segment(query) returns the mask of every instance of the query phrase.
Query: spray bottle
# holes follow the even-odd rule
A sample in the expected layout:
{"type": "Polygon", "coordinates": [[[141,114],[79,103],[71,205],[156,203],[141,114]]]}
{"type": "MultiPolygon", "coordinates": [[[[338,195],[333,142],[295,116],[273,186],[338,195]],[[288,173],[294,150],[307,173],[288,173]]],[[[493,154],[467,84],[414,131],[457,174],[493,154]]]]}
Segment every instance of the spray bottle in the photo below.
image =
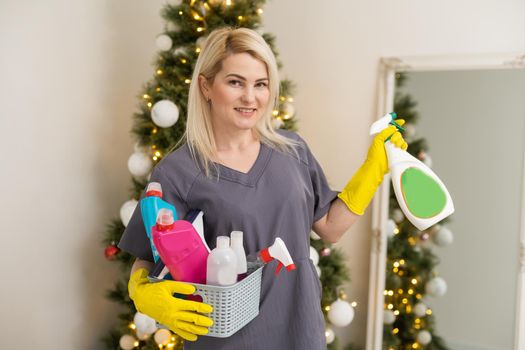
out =
{"type": "Polygon", "coordinates": [[[266,264],[273,260],[277,260],[279,262],[274,275],[278,275],[282,267],[285,266],[287,271],[291,271],[296,268],[294,263],[284,242],[281,238],[277,237],[273,245],[247,257],[248,266],[249,265],[257,264],[260,265],[266,264]]]}
{"type": "Polygon", "coordinates": [[[206,284],[210,285],[225,286],[231,285],[237,282],[237,257],[235,252],[230,246],[230,237],[226,236],[217,236],[216,247],[210,253],[207,260],[207,267],[206,284]]]}
{"type": "Polygon", "coordinates": [[[231,239],[231,247],[235,253],[237,257],[237,273],[239,281],[243,279],[247,276],[247,263],[245,251],[243,245],[243,231],[232,231],[230,235],[231,239]]]}
{"type": "MultiPolygon", "coordinates": [[[[444,184],[430,168],[407,152],[393,145],[388,140],[384,143],[388,159],[392,182],[396,197],[401,208],[407,218],[414,226],[420,230],[424,230],[440,221],[454,212],[454,206],[450,195],[444,184]]],[[[404,129],[393,121],[398,116],[394,113],[389,113],[371,125],[370,131],[371,135],[378,133],[390,125],[394,125],[399,131],[404,129]]]]}
{"type": "Polygon", "coordinates": [[[176,210],[174,206],[166,202],[162,198],[162,188],[160,183],[156,182],[152,182],[148,184],[145,197],[140,202],[140,207],[141,213],[147,236],[149,238],[153,256],[155,262],[159,261],[159,254],[153,242],[151,232],[152,227],[156,224],[157,216],[160,209],[165,208],[172,211],[175,221],[177,218],[176,210]]]}
{"type": "Polygon", "coordinates": [[[159,210],[156,225],[152,227],[152,237],[161,259],[168,269],[173,278],[178,281],[189,282],[204,284],[206,281],[206,263],[209,253],[195,229],[193,225],[189,222],[184,220],[174,220],[173,214],[171,210],[163,208],[159,210]]]}

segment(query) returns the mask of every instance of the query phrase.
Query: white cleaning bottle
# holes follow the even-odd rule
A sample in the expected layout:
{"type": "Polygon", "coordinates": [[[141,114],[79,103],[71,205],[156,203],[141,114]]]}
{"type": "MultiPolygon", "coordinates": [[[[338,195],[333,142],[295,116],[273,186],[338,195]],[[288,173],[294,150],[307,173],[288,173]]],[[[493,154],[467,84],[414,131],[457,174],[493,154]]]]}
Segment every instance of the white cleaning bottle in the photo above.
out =
{"type": "Polygon", "coordinates": [[[226,236],[218,236],[216,248],[211,251],[207,260],[207,267],[206,284],[212,285],[223,286],[231,285],[237,282],[237,258],[235,253],[230,246],[230,238],[226,236]]]}
{"type": "Polygon", "coordinates": [[[230,237],[231,235],[231,247],[235,253],[237,258],[237,270],[238,280],[241,280],[247,276],[247,264],[245,251],[243,245],[243,231],[232,231],[230,237]]]}
{"type": "MultiPolygon", "coordinates": [[[[400,207],[409,221],[420,230],[424,230],[440,221],[454,212],[454,206],[450,194],[443,183],[432,170],[419,160],[400,148],[396,147],[387,140],[385,145],[393,187],[400,207]]],[[[393,121],[398,116],[394,113],[389,113],[371,125],[370,131],[371,135],[378,133],[390,125],[394,125],[400,130],[404,130],[393,121]]]]}

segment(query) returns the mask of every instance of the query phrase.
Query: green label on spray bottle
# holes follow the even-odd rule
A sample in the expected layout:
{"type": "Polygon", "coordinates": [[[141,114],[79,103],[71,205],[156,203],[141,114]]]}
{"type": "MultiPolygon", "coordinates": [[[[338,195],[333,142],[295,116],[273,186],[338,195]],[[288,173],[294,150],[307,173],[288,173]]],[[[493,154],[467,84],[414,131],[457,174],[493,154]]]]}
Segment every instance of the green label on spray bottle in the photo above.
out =
{"type": "Polygon", "coordinates": [[[401,177],[401,190],[407,207],[414,216],[422,218],[430,218],[440,213],[446,205],[446,195],[439,183],[418,168],[413,167],[405,169],[401,177]]]}

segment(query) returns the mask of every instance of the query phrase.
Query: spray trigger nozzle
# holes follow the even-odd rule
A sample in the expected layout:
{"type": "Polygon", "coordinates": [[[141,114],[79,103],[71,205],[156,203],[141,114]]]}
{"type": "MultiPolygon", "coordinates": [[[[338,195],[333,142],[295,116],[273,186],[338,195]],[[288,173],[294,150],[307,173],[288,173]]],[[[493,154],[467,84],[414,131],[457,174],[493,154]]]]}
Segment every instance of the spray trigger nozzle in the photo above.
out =
{"type": "Polygon", "coordinates": [[[405,129],[394,121],[397,117],[397,114],[394,112],[392,112],[387,114],[372,124],[370,128],[370,135],[372,135],[378,133],[389,126],[389,125],[393,125],[400,131],[404,131],[405,129]]]}

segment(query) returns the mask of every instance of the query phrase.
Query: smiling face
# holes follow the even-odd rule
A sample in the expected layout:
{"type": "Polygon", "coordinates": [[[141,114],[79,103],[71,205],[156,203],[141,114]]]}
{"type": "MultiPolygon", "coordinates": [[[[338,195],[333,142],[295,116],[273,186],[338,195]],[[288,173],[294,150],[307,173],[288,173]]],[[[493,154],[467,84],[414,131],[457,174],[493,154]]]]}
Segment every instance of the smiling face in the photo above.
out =
{"type": "Polygon", "coordinates": [[[214,130],[230,133],[254,128],[257,122],[262,116],[268,105],[270,94],[267,68],[263,62],[246,53],[237,53],[229,56],[222,61],[222,68],[215,77],[212,83],[206,80],[204,76],[199,76],[199,81],[202,92],[207,99],[211,99],[211,113],[214,130]]]}

